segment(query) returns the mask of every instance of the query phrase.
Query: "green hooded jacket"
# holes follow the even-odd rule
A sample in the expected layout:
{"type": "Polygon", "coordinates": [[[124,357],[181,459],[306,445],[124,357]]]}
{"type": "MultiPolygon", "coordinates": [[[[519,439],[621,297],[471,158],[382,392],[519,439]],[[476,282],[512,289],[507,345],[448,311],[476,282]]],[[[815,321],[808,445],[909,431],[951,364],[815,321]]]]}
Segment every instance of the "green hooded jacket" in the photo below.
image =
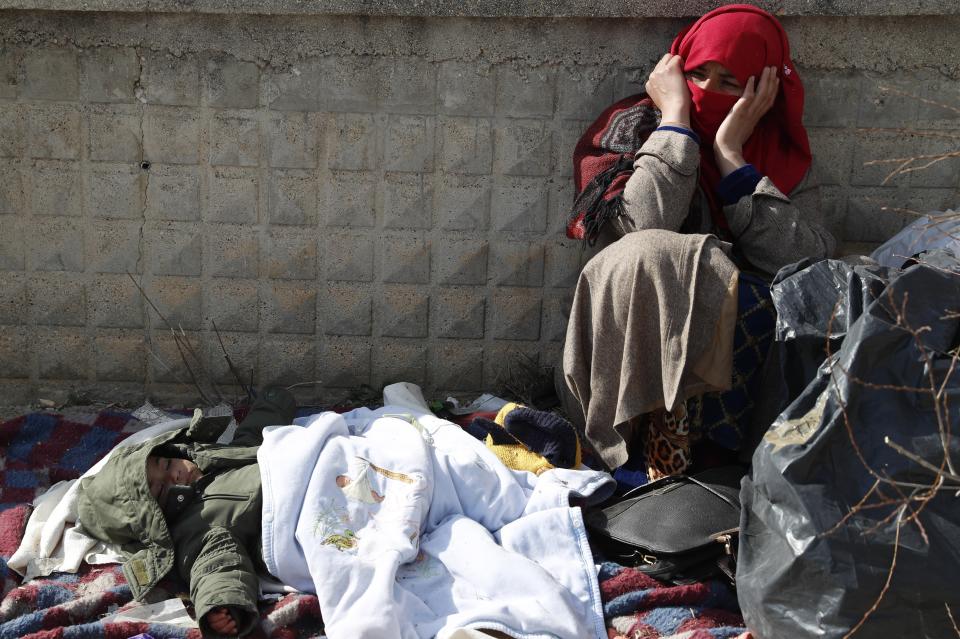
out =
{"type": "Polygon", "coordinates": [[[264,571],[261,554],[261,483],[256,454],[263,437],[261,427],[239,431],[230,445],[213,443],[229,423],[229,418],[204,418],[198,409],[189,427],[166,433],[136,445],[117,449],[99,473],[82,480],[78,508],[82,528],[93,537],[119,545],[127,558],[122,569],[136,599],[141,599],[174,568],[190,587],[190,593],[204,636],[219,636],[205,622],[206,613],[222,605],[230,608],[241,636],[251,632],[257,621],[258,570],[264,571]],[[149,492],[146,467],[148,455],[185,457],[196,463],[205,476],[193,483],[193,494],[179,513],[167,521],[160,506],[149,492]]]}

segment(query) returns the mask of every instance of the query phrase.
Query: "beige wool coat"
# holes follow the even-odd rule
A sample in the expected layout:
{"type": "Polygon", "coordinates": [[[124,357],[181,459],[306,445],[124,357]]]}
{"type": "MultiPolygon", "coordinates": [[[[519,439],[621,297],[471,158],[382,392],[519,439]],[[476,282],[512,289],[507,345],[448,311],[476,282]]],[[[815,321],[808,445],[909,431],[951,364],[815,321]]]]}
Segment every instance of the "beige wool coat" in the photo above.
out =
{"type": "MultiPolygon", "coordinates": [[[[706,200],[698,185],[699,147],[689,136],[669,131],[654,131],[636,154],[633,173],[623,193],[626,214],[605,226],[599,242],[603,247],[584,267],[576,287],[566,333],[563,357],[564,378],[590,443],[610,468],[626,462],[632,436],[630,419],[658,408],[674,409],[688,398],[705,392],[729,389],[731,381],[733,328],[736,322],[738,266],[731,257],[732,245],[715,238],[706,200]]],[[[836,242],[820,219],[819,192],[809,175],[787,198],[765,177],[751,194],[723,209],[739,251],[753,269],[770,276],[785,265],[806,257],[830,257],[836,242]]]]}

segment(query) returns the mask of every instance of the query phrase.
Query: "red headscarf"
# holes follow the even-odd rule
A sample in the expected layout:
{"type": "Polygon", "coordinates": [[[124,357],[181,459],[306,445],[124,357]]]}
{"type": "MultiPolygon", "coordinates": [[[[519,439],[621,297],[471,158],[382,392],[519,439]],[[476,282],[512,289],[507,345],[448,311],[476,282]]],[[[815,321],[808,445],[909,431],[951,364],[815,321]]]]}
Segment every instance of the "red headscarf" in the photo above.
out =
{"type": "MultiPolygon", "coordinates": [[[[804,95],[802,83],[790,58],[788,40],[784,29],[776,18],[762,9],[750,5],[737,4],[720,7],[708,13],[677,35],[669,51],[684,58],[684,70],[688,71],[711,61],[719,63],[728,69],[744,88],[752,75],[757,86],[763,67],[774,66],[780,79],[779,92],[771,109],[761,120],[743,147],[744,159],[755,166],[760,173],[768,176],[783,193],[789,194],[803,178],[812,163],[807,135],[802,123],[804,95]]],[[[736,101],[738,97],[702,90],[688,81],[692,99],[691,124],[701,139],[701,184],[710,199],[715,221],[723,228],[727,227],[716,196],[716,187],[722,177],[716,164],[712,145],[719,126],[736,101]]]]}
{"type": "MultiPolygon", "coordinates": [[[[802,120],[804,94],[801,81],[790,59],[787,37],[780,23],[766,11],[750,5],[727,5],[710,12],[679,33],[671,47],[671,53],[684,57],[684,70],[691,70],[709,61],[718,62],[732,72],[743,87],[751,75],[758,82],[764,66],[775,66],[780,80],[779,91],[773,106],[757,125],[744,147],[744,158],[772,180],[783,193],[789,194],[803,178],[811,163],[809,144],[802,120]]],[[[643,94],[627,97],[606,109],[581,137],[574,151],[574,177],[577,195],[568,219],[567,236],[594,242],[603,224],[623,213],[622,192],[633,171],[634,154],[657,126],[657,112],[651,99],[643,94]]],[[[732,239],[715,189],[722,178],[714,157],[713,142],[718,128],[738,98],[720,93],[703,91],[688,81],[692,100],[691,125],[701,138],[701,163],[700,184],[709,201],[714,226],[722,237],[732,239]]]]}

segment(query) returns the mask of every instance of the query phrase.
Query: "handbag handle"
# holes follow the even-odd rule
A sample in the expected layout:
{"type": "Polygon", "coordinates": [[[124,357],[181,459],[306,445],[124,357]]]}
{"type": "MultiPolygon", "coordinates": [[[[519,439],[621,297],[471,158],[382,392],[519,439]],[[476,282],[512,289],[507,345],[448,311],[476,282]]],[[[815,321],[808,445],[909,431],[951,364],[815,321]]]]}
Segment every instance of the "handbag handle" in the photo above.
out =
{"type": "Polygon", "coordinates": [[[714,488],[691,476],[690,475],[671,475],[647,484],[636,487],[628,491],[621,496],[618,501],[622,501],[631,497],[633,493],[643,490],[652,490],[653,483],[661,482],[665,485],[686,480],[696,484],[714,495],[735,509],[739,509],[741,506],[733,501],[728,497],[719,492],[714,488]]]}

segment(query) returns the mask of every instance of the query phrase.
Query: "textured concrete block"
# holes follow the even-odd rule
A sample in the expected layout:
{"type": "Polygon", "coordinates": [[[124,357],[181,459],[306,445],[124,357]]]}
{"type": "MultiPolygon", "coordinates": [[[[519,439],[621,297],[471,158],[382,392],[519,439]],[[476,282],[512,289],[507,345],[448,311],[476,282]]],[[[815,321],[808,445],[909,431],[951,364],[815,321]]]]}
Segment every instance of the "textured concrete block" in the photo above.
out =
{"type": "Polygon", "coordinates": [[[649,65],[641,66],[628,66],[615,69],[614,90],[614,101],[636,94],[645,92],[645,85],[650,73],[655,66],[657,60],[653,60],[649,65]]]}
{"type": "MultiPolygon", "coordinates": [[[[0,377],[7,379],[16,379],[29,378],[31,374],[31,366],[33,347],[27,329],[22,328],[0,330],[0,372],[0,377]]],[[[7,402],[6,395],[2,394],[2,386],[0,386],[0,394],[7,402]]]]}
{"type": "Polygon", "coordinates": [[[23,271],[26,267],[23,225],[19,217],[11,215],[0,215],[0,270],[7,271],[23,271]]]}
{"type": "Polygon", "coordinates": [[[148,258],[147,262],[152,273],[158,275],[169,275],[191,277],[200,277],[202,270],[203,259],[202,252],[202,237],[193,230],[179,230],[168,228],[144,229],[144,244],[146,248],[148,258]]]}
{"type": "Polygon", "coordinates": [[[541,243],[506,241],[494,242],[491,248],[492,253],[490,261],[493,273],[493,281],[499,286],[516,286],[539,287],[543,285],[544,259],[544,249],[541,243]]]}
{"type": "MultiPolygon", "coordinates": [[[[191,384],[191,375],[184,363],[180,349],[173,337],[166,328],[157,331],[143,344],[149,354],[147,361],[150,376],[155,382],[187,384],[191,384]]],[[[202,341],[197,333],[189,332],[185,336],[199,353],[202,341]]],[[[191,368],[198,368],[191,358],[191,368]]]]}
{"type": "Polygon", "coordinates": [[[485,346],[483,356],[484,388],[501,388],[516,378],[516,370],[524,371],[524,376],[529,368],[539,366],[541,359],[540,352],[543,348],[539,345],[514,342],[495,342],[485,346]]]}
{"type": "Polygon", "coordinates": [[[390,250],[381,252],[382,260],[381,269],[382,281],[390,283],[421,284],[428,284],[430,279],[430,241],[415,237],[381,237],[381,241],[390,250]]]}
{"type": "Polygon", "coordinates": [[[0,50],[0,99],[9,100],[15,100],[18,94],[19,78],[19,71],[21,56],[19,52],[11,48],[0,50]]]}
{"type": "Polygon", "coordinates": [[[62,380],[84,380],[90,377],[91,367],[90,339],[81,331],[67,330],[49,331],[37,336],[34,345],[38,361],[39,379],[62,380]]]}
{"type": "Polygon", "coordinates": [[[857,121],[858,113],[861,100],[861,83],[863,79],[858,73],[851,71],[825,71],[800,69],[805,89],[804,122],[807,126],[818,127],[844,127],[854,125],[857,121]]]}
{"type": "Polygon", "coordinates": [[[259,179],[256,171],[239,169],[218,169],[211,172],[206,214],[204,218],[209,221],[226,222],[238,224],[256,224],[258,220],[258,203],[259,179]]]}
{"type": "Polygon", "coordinates": [[[324,249],[325,263],[324,270],[328,280],[367,282],[374,281],[374,258],[375,252],[373,240],[365,236],[340,234],[327,237],[324,249]]]}
{"type": "Polygon", "coordinates": [[[905,158],[920,154],[921,140],[916,136],[904,134],[873,132],[864,132],[855,138],[852,172],[849,183],[856,186],[895,186],[909,184],[910,174],[892,175],[905,158]]]}
{"type": "Polygon", "coordinates": [[[259,367],[261,386],[269,384],[278,384],[289,385],[313,381],[317,379],[316,370],[316,346],[311,338],[305,338],[289,336],[283,338],[277,337],[264,339],[259,352],[259,367]]]}
{"type": "Polygon", "coordinates": [[[857,189],[848,196],[848,208],[845,216],[842,237],[844,241],[875,243],[883,242],[919,216],[932,211],[940,211],[957,207],[957,189],[884,187],[878,188],[857,189]]]}
{"type": "Polygon", "coordinates": [[[543,67],[534,69],[521,69],[505,66],[497,70],[497,83],[496,106],[497,113],[512,117],[547,117],[553,115],[555,73],[553,69],[543,67]]]}
{"type": "Polygon", "coordinates": [[[273,281],[265,288],[261,315],[264,328],[270,333],[284,333],[311,334],[315,333],[317,321],[316,287],[306,284],[295,284],[273,281]]]}
{"type": "Polygon", "coordinates": [[[266,245],[263,252],[268,276],[275,279],[294,280],[316,280],[318,271],[317,238],[312,234],[305,234],[297,230],[274,230],[266,238],[266,245]]]}
{"type": "Polygon", "coordinates": [[[405,57],[403,58],[394,58],[383,71],[382,83],[382,105],[384,110],[390,113],[428,114],[436,112],[437,76],[437,65],[428,61],[405,57]]]}
{"type": "Polygon", "coordinates": [[[207,236],[204,251],[206,256],[205,273],[217,277],[248,278],[257,278],[259,269],[259,241],[257,232],[252,229],[233,229],[225,227],[207,236]]]}
{"type": "Polygon", "coordinates": [[[31,207],[34,215],[55,216],[79,216],[82,212],[82,200],[81,177],[79,163],[69,162],[50,162],[48,163],[35,163],[30,177],[31,183],[31,207]]]}
{"type": "Polygon", "coordinates": [[[78,274],[70,273],[49,273],[40,275],[33,275],[29,280],[29,317],[32,325],[57,326],[85,326],[87,322],[86,311],[86,286],[78,274]]]}
{"type": "Polygon", "coordinates": [[[944,128],[955,129],[960,127],[960,87],[956,81],[944,78],[937,73],[935,76],[925,79],[919,83],[919,91],[912,92],[922,100],[919,100],[916,127],[921,128],[944,128]]]}
{"type": "Polygon", "coordinates": [[[80,154],[80,113],[75,107],[67,105],[48,105],[31,109],[29,119],[29,154],[31,158],[76,159],[80,154]]]}
{"type": "Polygon", "coordinates": [[[488,243],[484,240],[456,239],[449,239],[442,245],[435,246],[432,262],[435,282],[448,285],[482,285],[487,283],[487,269],[488,243]]]}
{"type": "Polygon", "coordinates": [[[361,114],[340,114],[335,117],[333,128],[334,141],[332,145],[329,166],[334,169],[351,170],[370,170],[376,167],[380,162],[378,151],[378,141],[383,129],[383,123],[382,118],[375,119],[373,115],[361,114]]]}
{"type": "Polygon", "coordinates": [[[549,211],[547,222],[547,231],[550,235],[560,238],[566,238],[566,226],[571,208],[575,198],[574,184],[572,180],[562,180],[554,181],[547,182],[547,192],[548,200],[547,211],[549,211]]]}
{"type": "Polygon", "coordinates": [[[370,336],[372,331],[372,294],[370,290],[355,287],[339,286],[328,286],[320,301],[320,322],[326,335],[337,335],[370,336]]]}
{"type": "Polygon", "coordinates": [[[143,328],[146,302],[136,285],[128,276],[124,275],[101,275],[92,279],[87,288],[87,315],[92,326],[103,328],[127,328],[134,329],[143,328]]]}
{"type": "Polygon", "coordinates": [[[341,112],[373,112],[378,109],[379,95],[383,80],[382,62],[371,57],[351,58],[326,58],[319,63],[318,70],[320,77],[320,85],[323,89],[318,96],[319,110],[341,112]]]}
{"type": "Polygon", "coordinates": [[[146,378],[146,370],[147,354],[142,336],[125,334],[116,335],[101,335],[94,339],[95,364],[97,381],[136,382],[144,382],[146,378]]]}
{"type": "Polygon", "coordinates": [[[98,162],[132,163],[139,162],[142,156],[140,115],[131,109],[122,111],[117,110],[91,111],[88,117],[89,133],[89,159],[98,162]]]}
{"type": "Polygon", "coordinates": [[[609,68],[599,67],[586,67],[588,68],[560,69],[557,83],[558,97],[557,112],[563,117],[584,119],[595,118],[614,101],[613,96],[616,76],[609,68]]]}
{"type": "Polygon", "coordinates": [[[0,104],[0,157],[20,157],[25,153],[27,144],[27,134],[29,126],[29,113],[22,105],[10,104],[0,104]]]}
{"type": "Polygon", "coordinates": [[[432,178],[421,174],[404,174],[387,174],[384,184],[384,227],[392,229],[430,229],[432,225],[433,191],[432,178]]]}
{"type": "Polygon", "coordinates": [[[194,110],[163,107],[153,107],[145,110],[143,121],[143,145],[145,158],[153,162],[171,164],[196,164],[199,160],[198,140],[200,136],[201,128],[198,112],[194,110]]]}
{"type": "Polygon", "coordinates": [[[216,165],[247,166],[258,166],[260,153],[260,138],[259,123],[256,119],[241,117],[235,117],[222,113],[216,113],[211,122],[210,151],[210,163],[216,165]]]}
{"type": "Polygon", "coordinates": [[[82,249],[83,226],[77,221],[62,219],[35,220],[28,226],[27,239],[29,249],[27,253],[27,262],[29,270],[44,271],[63,271],[82,272],[84,268],[84,257],[82,249]]]}
{"type": "Polygon", "coordinates": [[[259,294],[256,280],[231,279],[215,279],[204,284],[203,314],[205,322],[210,322],[211,329],[215,323],[217,330],[223,332],[256,332],[259,327],[259,294]]]}
{"type": "Polygon", "coordinates": [[[910,91],[913,77],[900,73],[892,73],[878,78],[866,77],[861,79],[857,101],[859,105],[857,123],[861,127],[893,128],[915,126],[918,112],[919,102],[914,99],[904,98],[900,91],[910,91]]]}
{"type": "Polygon", "coordinates": [[[80,59],[82,72],[80,86],[80,90],[83,101],[95,103],[132,103],[136,100],[135,90],[140,78],[140,61],[134,48],[109,48],[105,47],[84,51],[80,59]]]}
{"type": "Polygon", "coordinates": [[[548,205],[548,194],[545,180],[537,178],[507,178],[493,189],[492,210],[493,225],[495,229],[510,232],[544,232],[546,228],[548,205]]]}
{"type": "Polygon", "coordinates": [[[821,185],[835,185],[846,184],[851,174],[852,153],[855,141],[841,130],[825,129],[808,129],[808,135],[815,162],[814,166],[821,185]]]}
{"type": "Polygon", "coordinates": [[[488,116],[493,114],[495,94],[495,75],[490,68],[470,62],[448,61],[440,64],[438,86],[438,108],[441,113],[452,115],[475,116],[488,116]]]}
{"type": "Polygon", "coordinates": [[[429,370],[430,382],[433,387],[447,391],[474,391],[483,389],[483,350],[481,346],[466,345],[459,343],[433,344],[430,354],[430,366],[429,370]]]}
{"type": "Polygon", "coordinates": [[[210,373],[216,383],[239,386],[238,376],[244,385],[249,384],[254,373],[253,379],[256,384],[256,372],[260,339],[257,334],[229,333],[220,328],[220,338],[206,339],[205,344],[210,373]],[[225,357],[224,351],[229,357],[229,363],[225,357]],[[222,339],[223,345],[219,344],[222,339]]]}
{"type": "MultiPolygon", "coordinates": [[[[147,178],[145,174],[137,168],[124,165],[100,165],[87,173],[84,192],[85,206],[89,215],[102,218],[141,219],[144,214],[144,182],[147,178]]],[[[158,185],[154,184],[154,190],[158,185]]]]}
{"type": "Polygon", "coordinates": [[[375,223],[377,177],[373,174],[362,172],[337,172],[332,174],[326,193],[326,223],[330,226],[357,227],[373,227],[375,223]]]}
{"type": "Polygon", "coordinates": [[[437,122],[435,118],[422,116],[392,116],[387,127],[384,166],[389,171],[428,172],[433,170],[435,150],[435,133],[437,122]]]}
{"type": "Polygon", "coordinates": [[[491,197],[491,186],[488,178],[451,175],[444,175],[439,178],[436,200],[436,225],[447,230],[481,231],[488,229],[491,197]]]}
{"type": "Polygon", "coordinates": [[[286,168],[314,168],[317,164],[317,156],[318,152],[316,122],[305,113],[292,113],[281,116],[273,117],[268,121],[266,134],[268,146],[268,154],[270,166],[286,168]]]}
{"type": "Polygon", "coordinates": [[[198,167],[162,167],[152,166],[146,179],[147,183],[146,194],[145,213],[148,218],[159,220],[193,221],[200,218],[200,176],[198,167]]]}
{"type": "Polygon", "coordinates": [[[440,127],[440,168],[447,172],[485,175],[491,172],[493,150],[491,124],[488,120],[453,118],[441,120],[440,127]]]}
{"type": "MultiPolygon", "coordinates": [[[[0,379],[0,396],[4,397],[5,403],[10,406],[20,406],[30,404],[42,395],[40,388],[31,382],[18,380],[4,380],[0,379]]],[[[45,392],[43,396],[49,397],[45,392]]]]}
{"type": "Polygon", "coordinates": [[[515,340],[538,340],[540,336],[541,308],[541,301],[538,296],[530,294],[514,294],[499,292],[494,294],[488,307],[488,319],[492,334],[496,339],[515,340]]]}
{"type": "Polygon", "coordinates": [[[385,290],[382,296],[376,300],[375,312],[382,335],[389,337],[399,337],[424,338],[428,336],[429,296],[423,291],[413,287],[392,287],[385,290]]]}
{"type": "Polygon", "coordinates": [[[591,123],[587,120],[565,120],[560,123],[560,127],[556,135],[557,142],[554,146],[554,165],[557,169],[559,176],[563,178],[572,178],[574,173],[573,154],[576,144],[591,123]]]}
{"type": "Polygon", "coordinates": [[[470,290],[443,288],[432,296],[430,314],[434,335],[438,337],[460,339],[482,339],[484,335],[484,323],[486,300],[484,295],[470,290]]]}
{"type": "Polygon", "coordinates": [[[317,183],[312,172],[291,170],[285,171],[280,170],[271,172],[268,196],[268,214],[270,224],[277,225],[314,226],[318,223],[318,204],[317,183]]]}
{"type": "Polygon", "coordinates": [[[371,380],[371,348],[369,344],[364,342],[360,343],[342,340],[335,340],[327,343],[318,366],[318,374],[323,380],[325,386],[336,388],[349,388],[354,389],[364,384],[369,384],[371,380]]]}
{"type": "Polygon", "coordinates": [[[230,55],[215,55],[206,60],[204,79],[204,96],[206,104],[217,107],[238,108],[256,108],[259,103],[259,83],[260,71],[255,63],[238,60],[230,55]]]}
{"type": "Polygon", "coordinates": [[[581,258],[583,254],[583,249],[579,242],[574,240],[556,241],[545,243],[545,285],[550,287],[565,288],[571,288],[575,286],[581,269],[581,258]]]}
{"type": "Polygon", "coordinates": [[[148,52],[144,60],[142,80],[143,92],[147,103],[169,105],[193,106],[199,104],[199,65],[195,57],[188,55],[177,57],[157,52],[148,52]]]}
{"type": "Polygon", "coordinates": [[[0,214],[21,215],[25,212],[23,178],[16,161],[0,159],[0,214]]]}
{"type": "Polygon", "coordinates": [[[427,350],[425,346],[417,344],[401,343],[387,343],[382,346],[374,359],[375,372],[374,377],[377,386],[390,384],[398,382],[409,382],[419,385],[425,384],[427,377],[427,350]]]}
{"type": "Polygon", "coordinates": [[[325,91],[323,72],[320,64],[314,61],[303,61],[285,70],[269,69],[264,81],[269,109],[277,111],[316,111],[320,109],[320,96],[325,91]]]}
{"type": "Polygon", "coordinates": [[[0,277],[0,325],[18,325],[26,323],[29,297],[27,283],[24,275],[19,273],[4,273],[4,277],[0,277]]]}
{"type": "Polygon", "coordinates": [[[502,174],[527,176],[548,175],[552,168],[552,132],[547,122],[542,120],[512,120],[497,129],[495,136],[495,157],[494,170],[502,174]]]}
{"type": "Polygon", "coordinates": [[[45,49],[35,49],[26,51],[24,58],[24,77],[21,89],[21,96],[28,99],[68,101],[78,100],[79,95],[79,68],[76,54],[71,50],[45,49]]]}
{"type": "MultiPolygon", "coordinates": [[[[173,327],[182,328],[187,331],[199,330],[203,328],[202,305],[202,287],[199,278],[165,277],[155,277],[149,286],[144,286],[146,293],[173,327]]],[[[151,323],[155,327],[166,328],[166,323],[154,316],[151,323]]]]}
{"type": "Polygon", "coordinates": [[[960,143],[957,138],[940,138],[934,137],[924,139],[919,145],[919,155],[923,157],[912,163],[909,167],[917,169],[910,173],[909,182],[911,186],[919,188],[939,187],[948,188],[952,187],[958,189],[955,207],[960,208],[960,157],[955,155],[960,148],[960,143]]]}
{"type": "Polygon", "coordinates": [[[568,295],[556,297],[546,297],[543,301],[542,324],[541,333],[542,337],[552,342],[562,343],[565,339],[570,306],[572,302],[572,294],[568,295]]]}

